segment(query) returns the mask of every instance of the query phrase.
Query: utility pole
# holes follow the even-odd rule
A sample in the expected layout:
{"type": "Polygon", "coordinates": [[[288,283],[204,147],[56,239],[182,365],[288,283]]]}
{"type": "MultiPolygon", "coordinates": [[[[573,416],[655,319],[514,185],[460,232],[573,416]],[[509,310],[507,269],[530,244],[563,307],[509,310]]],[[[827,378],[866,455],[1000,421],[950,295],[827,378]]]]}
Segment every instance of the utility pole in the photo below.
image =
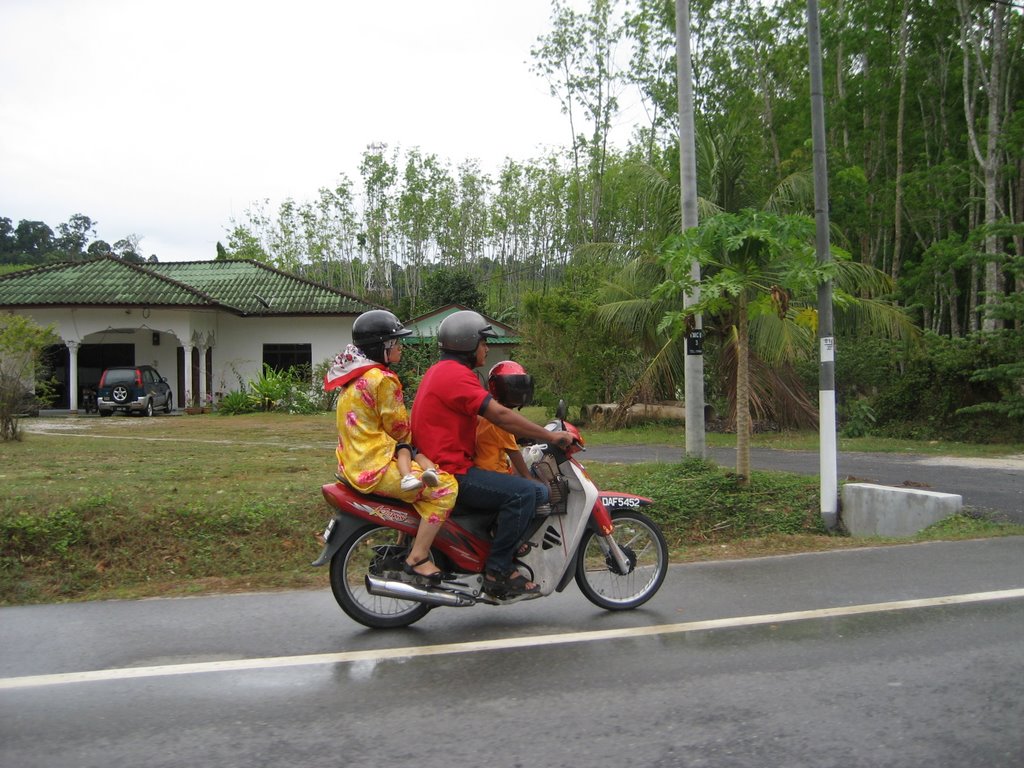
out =
{"type": "MultiPolygon", "coordinates": [[[[680,188],[683,232],[698,225],[692,61],[690,46],[690,20],[688,0],[676,0],[677,93],[679,116],[680,169],[680,188]]],[[[687,324],[684,369],[685,425],[686,457],[705,458],[704,379],[702,348],[703,338],[702,315],[692,315],[693,322],[687,324]]],[[[700,267],[695,259],[691,264],[690,274],[695,286],[692,293],[684,295],[684,308],[688,308],[700,300],[700,267]]]]}
{"type": "MultiPolygon", "coordinates": [[[[838,501],[835,382],[835,340],[833,334],[832,288],[831,279],[818,286],[819,391],[820,513],[824,524],[830,531],[838,528],[838,501]]],[[[810,67],[815,221],[816,225],[816,256],[820,265],[831,261],[829,233],[828,188],[824,106],[819,17],[817,0],[808,0],[808,36],[810,67]]]]}

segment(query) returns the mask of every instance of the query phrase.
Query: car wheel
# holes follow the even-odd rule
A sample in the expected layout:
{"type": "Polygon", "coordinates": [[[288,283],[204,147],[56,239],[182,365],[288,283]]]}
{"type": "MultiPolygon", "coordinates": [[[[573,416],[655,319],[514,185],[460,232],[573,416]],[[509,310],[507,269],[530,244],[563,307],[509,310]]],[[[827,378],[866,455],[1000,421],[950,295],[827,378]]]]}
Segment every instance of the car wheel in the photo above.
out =
{"type": "Polygon", "coordinates": [[[152,417],[154,414],[153,400],[151,396],[147,401],[144,413],[146,417],[152,417]]]}
{"type": "Polygon", "coordinates": [[[164,412],[169,415],[173,410],[173,395],[169,392],[166,399],[165,403],[164,412]]]}

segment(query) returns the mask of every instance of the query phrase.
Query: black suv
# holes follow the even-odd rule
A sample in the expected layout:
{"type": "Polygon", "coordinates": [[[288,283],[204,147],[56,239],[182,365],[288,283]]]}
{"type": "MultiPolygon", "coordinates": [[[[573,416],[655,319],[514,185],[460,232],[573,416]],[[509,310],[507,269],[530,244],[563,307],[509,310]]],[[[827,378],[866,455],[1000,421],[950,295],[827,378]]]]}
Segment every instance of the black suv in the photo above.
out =
{"type": "Polygon", "coordinates": [[[141,365],[130,367],[114,367],[106,369],[101,376],[97,391],[96,406],[100,416],[110,416],[116,411],[127,413],[141,413],[151,417],[158,406],[169,414],[173,408],[171,388],[165,379],[151,366],[141,365]]]}

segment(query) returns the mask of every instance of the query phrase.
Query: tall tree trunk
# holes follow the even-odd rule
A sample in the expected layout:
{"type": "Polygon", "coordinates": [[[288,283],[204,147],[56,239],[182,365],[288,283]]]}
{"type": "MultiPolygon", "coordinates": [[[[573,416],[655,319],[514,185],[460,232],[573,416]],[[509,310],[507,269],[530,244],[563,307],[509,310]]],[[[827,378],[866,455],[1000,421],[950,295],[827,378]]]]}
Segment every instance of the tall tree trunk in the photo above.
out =
{"type": "Polygon", "coordinates": [[[899,74],[900,84],[896,136],[896,164],[894,218],[894,237],[891,275],[894,281],[899,279],[901,266],[903,211],[904,136],[906,107],[909,0],[903,0],[903,5],[899,39],[899,74]]]}
{"type": "MultiPolygon", "coordinates": [[[[842,107],[839,111],[841,122],[841,130],[844,161],[849,165],[850,159],[849,149],[850,141],[850,133],[847,119],[845,78],[844,46],[842,36],[837,43],[836,64],[836,90],[837,98],[842,107]]],[[[836,12],[839,18],[844,18],[845,0],[838,0],[836,12]]]]}
{"type": "MultiPolygon", "coordinates": [[[[961,41],[963,49],[964,68],[963,81],[965,108],[970,146],[983,173],[985,200],[985,224],[991,226],[996,222],[998,213],[998,185],[1001,154],[998,145],[1000,129],[1003,92],[1003,76],[1007,43],[1004,25],[1005,4],[998,2],[990,4],[991,20],[989,25],[990,59],[987,73],[983,66],[983,44],[973,24],[973,16],[966,0],[957,0],[961,16],[961,41]],[[975,129],[976,121],[975,101],[971,94],[971,59],[976,60],[987,102],[986,146],[982,152],[975,129]]],[[[988,307],[1002,301],[1002,283],[999,261],[999,238],[990,231],[985,238],[985,251],[987,258],[984,273],[984,304],[988,307]]],[[[986,311],[982,320],[982,329],[993,330],[1002,326],[1002,322],[986,311]]]]}
{"type": "MultiPolygon", "coordinates": [[[[1017,180],[1014,205],[1013,223],[1024,223],[1024,157],[1017,161],[1017,180]]],[[[1024,265],[1024,234],[1014,234],[1013,239],[1017,262],[1024,265]]],[[[1024,294],[1024,273],[1018,272],[1015,282],[1015,291],[1019,294],[1024,294]]],[[[1024,319],[1019,316],[1014,321],[1014,327],[1018,332],[1024,329],[1024,319]]]]}
{"type": "Polygon", "coordinates": [[[949,286],[948,291],[948,298],[950,306],[950,326],[951,330],[950,335],[955,338],[961,337],[963,333],[959,316],[959,298],[957,286],[955,270],[950,267],[948,275],[949,286]]]}

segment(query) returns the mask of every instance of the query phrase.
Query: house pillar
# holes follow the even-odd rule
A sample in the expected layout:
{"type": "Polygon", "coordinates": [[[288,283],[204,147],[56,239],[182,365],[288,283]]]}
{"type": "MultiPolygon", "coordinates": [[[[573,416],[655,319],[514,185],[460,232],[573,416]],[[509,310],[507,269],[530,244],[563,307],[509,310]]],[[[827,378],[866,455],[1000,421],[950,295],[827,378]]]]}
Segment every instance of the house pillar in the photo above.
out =
{"type": "Polygon", "coordinates": [[[196,404],[196,393],[193,388],[195,381],[193,359],[193,355],[194,345],[187,342],[183,344],[184,349],[185,371],[185,398],[184,407],[190,407],[196,404]]]}
{"type": "Polygon", "coordinates": [[[68,368],[68,385],[69,411],[76,414],[78,410],[78,352],[81,342],[77,341],[65,341],[69,353],[68,368]]]}
{"type": "Polygon", "coordinates": [[[207,407],[207,393],[205,368],[207,344],[201,342],[197,347],[199,352],[198,357],[198,403],[200,407],[207,407]]]}

